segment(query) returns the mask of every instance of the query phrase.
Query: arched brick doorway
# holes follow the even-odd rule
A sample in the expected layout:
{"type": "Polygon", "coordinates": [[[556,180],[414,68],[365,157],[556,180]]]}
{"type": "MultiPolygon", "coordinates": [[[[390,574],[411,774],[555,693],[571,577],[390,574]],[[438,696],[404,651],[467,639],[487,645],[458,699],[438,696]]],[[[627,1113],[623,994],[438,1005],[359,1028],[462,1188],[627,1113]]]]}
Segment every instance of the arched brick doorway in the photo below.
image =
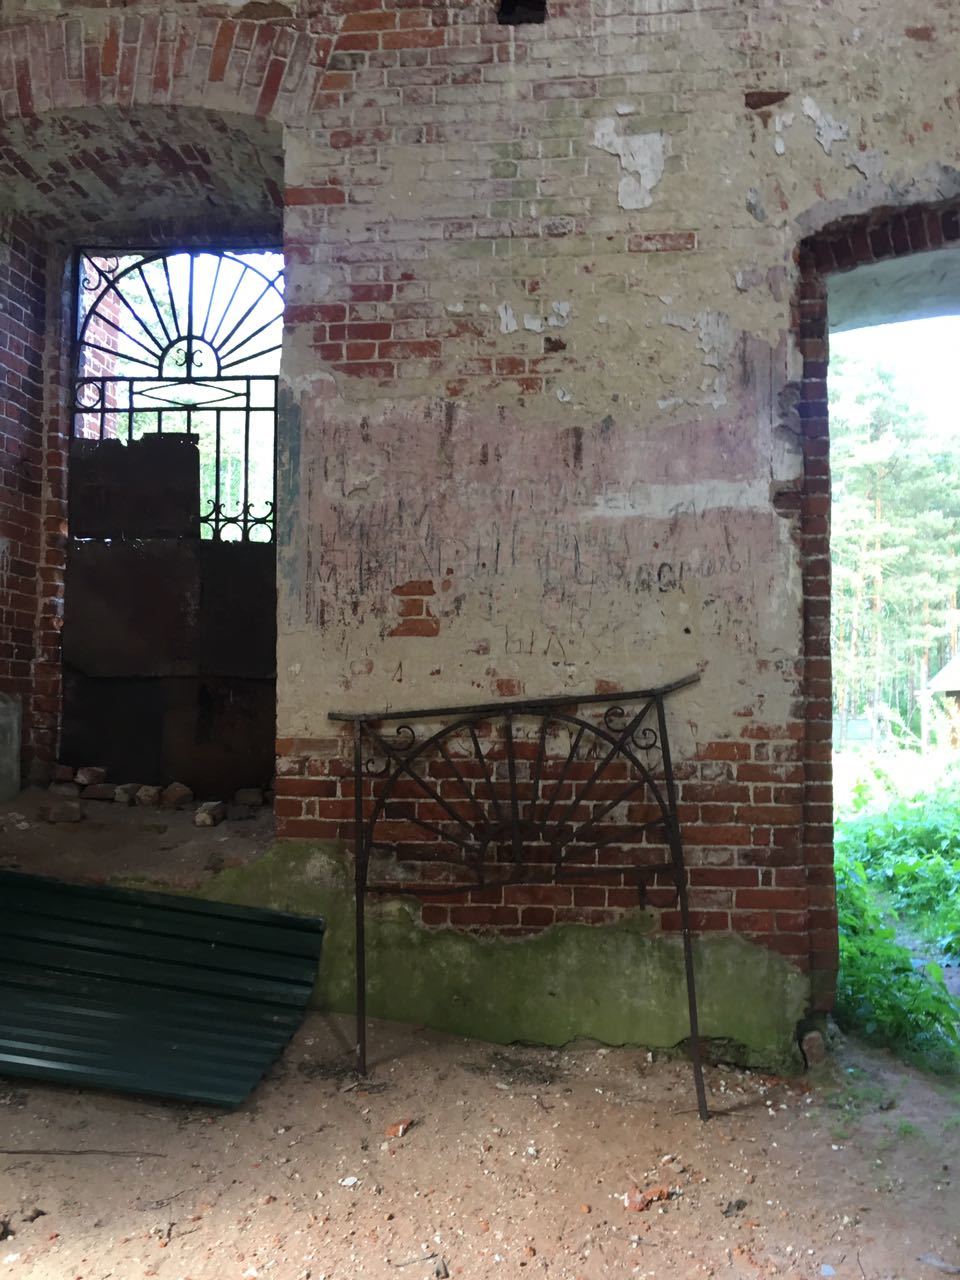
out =
{"type": "Polygon", "coordinates": [[[168,16],[125,18],[97,15],[85,21],[73,20],[0,32],[0,56],[15,74],[16,90],[0,102],[0,173],[3,177],[0,290],[11,304],[6,313],[12,343],[3,404],[9,460],[4,471],[2,509],[13,609],[0,626],[0,689],[21,699],[24,713],[23,765],[42,774],[58,751],[61,709],[60,630],[62,622],[66,503],[66,401],[71,370],[73,249],[78,245],[190,246],[229,241],[233,247],[281,243],[283,202],[282,117],[303,112],[314,94],[326,49],[312,38],[269,23],[174,21],[168,16]]]}

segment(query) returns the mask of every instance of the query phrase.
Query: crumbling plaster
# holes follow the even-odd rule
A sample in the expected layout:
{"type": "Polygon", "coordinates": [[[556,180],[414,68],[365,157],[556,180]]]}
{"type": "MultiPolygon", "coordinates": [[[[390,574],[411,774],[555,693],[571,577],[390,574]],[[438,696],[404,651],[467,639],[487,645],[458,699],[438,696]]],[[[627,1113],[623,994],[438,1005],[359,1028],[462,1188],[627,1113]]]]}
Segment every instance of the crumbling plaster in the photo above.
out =
{"type": "MultiPolygon", "coordinates": [[[[886,3],[782,4],[771,10],[732,5],[705,12],[642,2],[621,14],[581,1],[532,33],[516,32],[478,72],[465,53],[460,84],[415,72],[445,65],[433,52],[409,58],[411,94],[368,87],[285,121],[283,185],[289,193],[334,184],[343,203],[286,202],[287,296],[299,310],[334,302],[359,281],[410,276],[396,338],[421,338],[432,354],[400,359],[395,376],[356,377],[327,365],[308,322],[289,327],[283,368],[302,437],[283,477],[289,544],[281,548],[280,734],[319,732],[332,702],[377,705],[417,697],[469,698],[507,675],[529,692],[588,687],[597,678],[631,684],[703,666],[710,736],[732,732],[731,710],[758,689],[784,720],[796,689],[784,658],[798,656],[801,620],[798,560],[789,520],[774,514],[772,495],[799,477],[796,425],[782,415],[800,371],[789,328],[798,238],[842,214],[955,193],[958,23],[947,6],[919,14],[886,3]],[[391,589],[419,575],[450,581],[435,638],[391,636],[391,589]],[[685,566],[675,586],[646,588],[648,566],[685,566]]],[[[3,2],[2,21],[109,23],[110,13],[76,4],[3,2]]],[[[47,163],[73,135],[47,124],[7,125],[8,141],[47,163]]],[[[209,146],[225,134],[175,103],[163,134],[209,146]]],[[[246,12],[309,28],[314,9],[305,2],[246,12]]],[[[206,198],[216,210],[230,200],[221,182],[206,198]]],[[[177,20],[206,15],[211,9],[181,4],[177,20]]],[[[260,159],[238,166],[236,148],[227,172],[263,169],[260,159]]],[[[81,168],[74,181],[94,186],[103,176],[81,168]]],[[[147,3],[126,12],[171,16],[147,3]]],[[[125,148],[100,158],[108,174],[125,148]]]]}
{"type": "MultiPolygon", "coordinates": [[[[280,431],[278,736],[290,744],[292,821],[341,829],[313,775],[342,749],[327,712],[648,685],[699,670],[702,682],[671,700],[671,738],[695,809],[699,787],[729,780],[750,794],[747,819],[700,817],[698,866],[747,874],[756,889],[707,882],[697,910],[718,932],[736,928],[828,979],[835,937],[829,872],[829,659],[821,652],[817,722],[812,728],[801,677],[805,650],[801,501],[803,431],[797,251],[802,239],[843,217],[960,195],[958,147],[960,20],[947,0],[922,8],[879,0],[692,5],[687,0],[571,1],[529,31],[498,27],[487,3],[414,8],[373,0],[251,0],[243,5],[137,3],[111,8],[1,0],[0,106],[22,151],[31,128],[15,121],[88,108],[124,122],[149,105],[169,112],[169,135],[196,145],[197,112],[250,121],[206,212],[220,230],[233,202],[260,207],[242,177],[265,192],[263,158],[282,126],[287,308],[280,431]],[[66,47],[67,84],[30,81],[30,70],[66,47]],[[256,145],[254,118],[269,120],[272,139],[256,145]],[[799,798],[813,765],[821,795],[799,798]],[[747,922],[756,906],[771,920],[747,922]]],[[[822,560],[829,511],[821,452],[820,489],[812,498],[822,560]]],[[[95,185],[90,157],[71,151],[77,183],[95,185]]],[[[830,604],[821,588],[805,604],[821,626],[830,604]]],[[[193,208],[204,183],[171,194],[193,208]]]]}
{"type": "MultiPolygon", "coordinates": [[[[367,917],[368,1009],[371,1016],[419,1024],[503,1043],[519,1041],[562,1045],[578,1038],[670,1048],[682,1045],[689,1034],[680,941],[658,935],[648,914],[638,909],[617,926],[600,931],[584,925],[559,924],[532,937],[504,942],[418,928],[416,903],[395,899],[370,906],[367,917]]],[[[732,936],[713,936],[696,940],[701,1032],[727,1061],[791,1072],[803,1065],[793,1029],[803,1016],[808,993],[806,981],[787,960],[732,936]],[[743,1000],[743,975],[748,970],[755,978],[755,999],[743,1000]]],[[[309,846],[287,841],[251,867],[223,872],[196,893],[210,899],[321,915],[327,926],[313,1003],[327,1010],[354,1011],[352,885],[341,860],[309,846]]]]}
{"type": "MultiPolygon", "coordinates": [[[[515,173],[530,176],[531,192],[487,239],[458,246],[434,232],[434,219],[468,215],[473,185],[493,168],[471,147],[381,147],[377,156],[389,175],[371,206],[334,210],[322,238],[362,242],[385,231],[386,211],[410,224],[417,280],[463,324],[464,342],[445,342],[441,359],[379,388],[316,373],[306,336],[291,343],[289,369],[302,403],[299,484],[304,516],[294,536],[282,606],[281,723],[290,734],[319,729],[312,707],[393,705],[482,696],[506,673],[529,692],[590,687],[596,676],[632,684],[702,666],[705,684],[684,699],[695,736],[723,736],[737,730],[730,713],[761,695],[769,720],[787,719],[796,690],[791,663],[800,650],[801,599],[797,551],[790,520],[774,514],[772,496],[800,475],[797,422],[786,412],[800,369],[789,331],[798,239],[841,214],[941,197],[954,189],[957,28],[944,9],[930,37],[908,33],[910,14],[886,5],[842,4],[811,14],[809,6],[778,6],[779,19],[730,9],[728,23],[669,17],[639,51],[619,41],[596,13],[580,74],[620,73],[605,95],[560,97],[531,125],[528,103],[516,105],[517,136],[515,173]],[[461,362],[486,352],[536,360],[544,385],[531,393],[507,395],[496,379],[476,380],[454,404],[435,394],[438,380],[456,377],[461,362]],[[429,641],[392,637],[391,586],[421,575],[454,585],[437,597],[438,635],[429,641]],[[624,253],[624,236],[680,229],[695,233],[695,251],[624,253]],[[544,359],[541,335],[555,299],[569,306],[562,353],[544,359]],[[570,235],[526,241],[518,223],[542,215],[570,218],[570,235]],[[757,85],[785,91],[777,109],[748,109],[743,96],[757,85]],[[649,70],[674,58],[673,73],[661,71],[653,93],[649,70]],[[624,198],[624,177],[633,174],[641,188],[624,198]]],[[[292,273],[299,296],[319,301],[330,290],[313,288],[313,261],[292,273]]],[[[549,27],[538,47],[538,74],[562,64],[552,58],[549,27]]],[[[304,216],[294,209],[287,225],[299,237],[304,216]]]]}

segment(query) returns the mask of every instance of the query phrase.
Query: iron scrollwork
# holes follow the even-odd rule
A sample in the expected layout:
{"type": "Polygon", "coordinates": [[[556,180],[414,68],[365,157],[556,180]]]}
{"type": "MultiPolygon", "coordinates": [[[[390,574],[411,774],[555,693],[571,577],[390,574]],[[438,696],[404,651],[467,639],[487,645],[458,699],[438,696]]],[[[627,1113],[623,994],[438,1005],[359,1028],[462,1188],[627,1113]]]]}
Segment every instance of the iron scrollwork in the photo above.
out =
{"type": "Polygon", "coordinates": [[[700,1056],[687,884],[664,705],[667,695],[698,680],[693,676],[666,686],[614,696],[588,695],[388,713],[330,713],[333,720],[352,722],[354,735],[356,963],[357,967],[358,1069],[366,1072],[366,1012],[365,901],[368,894],[413,894],[420,898],[516,884],[567,884],[599,877],[633,887],[642,906],[650,883],[669,884],[680,912],[690,1020],[690,1040],[698,1108],[703,1119],[707,1115],[700,1056]],[[379,856],[393,875],[370,876],[374,856],[379,856]],[[603,708],[598,718],[583,708],[603,708]]]}
{"type": "Polygon", "coordinates": [[[283,307],[282,257],[276,252],[184,251],[169,253],[80,253],[78,262],[77,351],[72,437],[130,443],[148,434],[181,433],[196,441],[201,455],[201,536],[221,541],[273,541],[276,497],[274,445],[283,307]]]}

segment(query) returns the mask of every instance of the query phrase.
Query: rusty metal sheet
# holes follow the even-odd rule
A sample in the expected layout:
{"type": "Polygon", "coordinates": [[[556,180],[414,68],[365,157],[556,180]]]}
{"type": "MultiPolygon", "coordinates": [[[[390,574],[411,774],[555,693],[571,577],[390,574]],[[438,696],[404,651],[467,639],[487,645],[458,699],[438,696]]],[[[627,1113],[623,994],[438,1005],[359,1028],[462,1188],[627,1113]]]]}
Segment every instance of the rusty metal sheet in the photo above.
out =
{"type": "Polygon", "coordinates": [[[139,676],[190,676],[198,673],[198,620],[200,593],[198,542],[155,540],[129,543],[69,542],[67,552],[62,658],[67,666],[86,675],[119,678],[139,676]]]}
{"type": "Polygon", "coordinates": [[[195,440],[182,433],[152,434],[127,444],[115,439],[102,441],[74,439],[70,446],[68,500],[68,524],[72,538],[136,539],[147,538],[199,538],[200,526],[199,451],[195,440]]]}
{"type": "Polygon", "coordinates": [[[110,679],[91,677],[67,670],[64,674],[64,708],[59,759],[76,767],[93,762],[108,769],[108,776],[118,782],[158,783],[168,781],[162,753],[163,731],[166,702],[165,681],[145,679],[110,679]]]}
{"type": "Polygon", "coordinates": [[[165,779],[175,777],[191,786],[198,798],[227,799],[241,786],[268,786],[275,770],[275,727],[276,705],[275,681],[206,676],[193,680],[166,681],[162,752],[165,779]]]}
{"type": "Polygon", "coordinates": [[[107,768],[113,781],[165,784],[175,779],[191,787],[198,799],[227,799],[241,786],[268,786],[275,768],[275,681],[229,677],[108,679],[67,672],[65,678],[64,715],[60,759],[76,767],[93,761],[107,768]]]}
{"type": "Polygon", "coordinates": [[[199,623],[199,665],[203,675],[270,678],[276,674],[276,546],[272,543],[211,541],[201,541],[199,549],[202,587],[199,623]]]}

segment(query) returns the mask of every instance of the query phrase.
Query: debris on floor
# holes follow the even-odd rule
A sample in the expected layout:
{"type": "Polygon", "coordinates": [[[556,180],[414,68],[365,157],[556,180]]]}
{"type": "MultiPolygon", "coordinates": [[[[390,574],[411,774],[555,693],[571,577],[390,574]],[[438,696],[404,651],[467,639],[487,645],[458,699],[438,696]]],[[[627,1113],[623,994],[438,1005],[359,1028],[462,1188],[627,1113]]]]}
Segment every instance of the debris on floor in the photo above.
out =
{"type": "Polygon", "coordinates": [[[847,1042],[814,1078],[786,1080],[736,1068],[706,1068],[712,1120],[702,1125],[689,1098],[688,1063],[636,1049],[573,1045],[564,1049],[502,1048],[384,1022],[376,1027],[377,1056],[368,1079],[354,1076],[351,1020],[311,1014],[276,1067],[243,1106],[232,1112],[30,1083],[0,1094],[3,1147],[19,1154],[0,1154],[0,1216],[14,1233],[0,1250],[0,1273],[22,1280],[132,1280],[143,1275],[168,1280],[364,1280],[543,1276],[547,1280],[666,1280],[709,1277],[743,1280],[914,1280],[954,1273],[951,1260],[960,1258],[960,1102],[956,1085],[931,1080],[887,1057],[847,1042]],[[881,1108],[892,1093],[898,1100],[895,1114],[881,1108]],[[633,1202],[655,1193],[642,1212],[633,1202]]]}

